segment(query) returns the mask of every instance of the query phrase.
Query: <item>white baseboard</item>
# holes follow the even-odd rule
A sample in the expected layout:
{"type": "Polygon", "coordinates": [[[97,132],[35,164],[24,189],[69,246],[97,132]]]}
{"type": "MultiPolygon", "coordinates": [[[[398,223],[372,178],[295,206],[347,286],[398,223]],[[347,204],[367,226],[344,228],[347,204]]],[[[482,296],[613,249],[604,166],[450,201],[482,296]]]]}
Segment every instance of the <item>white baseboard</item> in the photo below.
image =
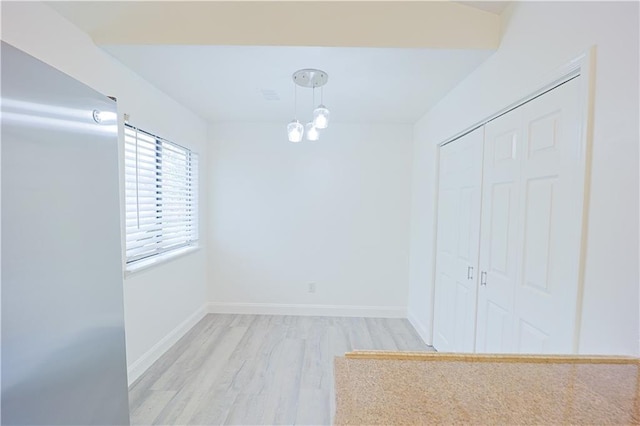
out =
{"type": "Polygon", "coordinates": [[[129,387],[136,380],[156,361],[172,346],[206,315],[207,311],[207,305],[204,305],[176,327],[150,349],[131,364],[128,368],[128,383],[129,387]]]}
{"type": "Polygon", "coordinates": [[[432,346],[433,343],[431,337],[431,333],[428,332],[426,326],[420,321],[410,312],[408,312],[407,319],[417,332],[426,345],[432,346]]]}
{"type": "Polygon", "coordinates": [[[392,318],[406,318],[407,314],[406,307],[353,306],[339,305],[286,304],[256,303],[218,303],[212,302],[207,305],[208,311],[210,313],[245,314],[270,315],[324,316],[347,317],[392,318]]]}

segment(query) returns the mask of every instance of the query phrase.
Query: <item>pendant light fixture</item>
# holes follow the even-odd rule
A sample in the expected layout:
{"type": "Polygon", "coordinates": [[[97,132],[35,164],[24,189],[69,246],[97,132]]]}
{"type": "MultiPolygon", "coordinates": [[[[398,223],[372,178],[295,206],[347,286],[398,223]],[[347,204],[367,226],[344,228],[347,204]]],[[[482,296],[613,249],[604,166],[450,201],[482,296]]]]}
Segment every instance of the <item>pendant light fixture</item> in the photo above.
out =
{"type": "Polygon", "coordinates": [[[305,127],[307,140],[312,141],[317,141],[319,138],[319,133],[318,128],[314,127],[313,122],[308,122],[305,127]]]}
{"type": "MultiPolygon", "coordinates": [[[[306,135],[307,140],[312,141],[317,141],[319,138],[319,132],[312,121],[311,121],[307,123],[305,127],[306,135]]],[[[315,87],[313,87],[312,90],[312,105],[315,105],[315,87]]]]}
{"type": "MultiPolygon", "coordinates": [[[[289,141],[294,142],[300,142],[306,132],[306,139],[310,141],[315,141],[319,139],[319,130],[328,127],[329,111],[322,103],[322,92],[321,94],[321,105],[313,111],[312,120],[304,126],[296,118],[288,124],[287,129],[289,141]]],[[[313,89],[312,98],[313,105],[315,105],[315,88],[319,87],[322,88],[328,82],[328,73],[317,69],[302,69],[295,72],[292,76],[294,84],[294,117],[297,117],[297,86],[313,89]]]]}
{"type": "Polygon", "coordinates": [[[323,90],[321,87],[321,102],[319,106],[314,110],[313,115],[313,123],[316,129],[324,129],[328,127],[330,112],[323,104],[323,90]]]}
{"type": "Polygon", "coordinates": [[[301,141],[303,137],[304,129],[303,125],[297,120],[297,86],[294,86],[294,119],[287,125],[288,141],[296,143],[301,141]]]}
{"type": "Polygon", "coordinates": [[[302,140],[304,131],[303,125],[297,120],[293,119],[287,126],[288,138],[290,142],[299,142],[302,140]]]}

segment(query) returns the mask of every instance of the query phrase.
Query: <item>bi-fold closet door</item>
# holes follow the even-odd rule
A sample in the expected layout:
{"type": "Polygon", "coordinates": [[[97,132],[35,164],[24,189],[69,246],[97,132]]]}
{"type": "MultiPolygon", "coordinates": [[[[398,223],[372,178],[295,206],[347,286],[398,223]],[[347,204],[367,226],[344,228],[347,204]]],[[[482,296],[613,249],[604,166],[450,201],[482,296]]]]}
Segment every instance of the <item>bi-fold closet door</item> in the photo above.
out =
{"type": "Polygon", "coordinates": [[[479,253],[482,164],[484,129],[480,128],[441,148],[440,154],[438,208],[438,234],[436,264],[436,302],[434,306],[434,346],[440,351],[454,351],[473,352],[475,344],[476,307],[478,274],[478,259],[479,253]]]}
{"type": "Polygon", "coordinates": [[[581,136],[579,76],[491,121],[484,126],[441,148],[438,206],[434,327],[434,346],[441,351],[505,353],[572,353],[576,351],[577,336],[578,292],[584,188],[585,153],[581,136]]]}

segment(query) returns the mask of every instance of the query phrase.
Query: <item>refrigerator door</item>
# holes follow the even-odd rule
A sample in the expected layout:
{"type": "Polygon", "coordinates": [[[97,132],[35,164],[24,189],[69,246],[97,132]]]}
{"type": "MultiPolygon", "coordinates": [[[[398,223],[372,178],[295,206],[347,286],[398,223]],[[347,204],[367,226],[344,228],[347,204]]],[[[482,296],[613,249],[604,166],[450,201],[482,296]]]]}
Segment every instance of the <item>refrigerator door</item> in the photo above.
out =
{"type": "Polygon", "coordinates": [[[1,324],[2,424],[91,425],[116,425],[129,424],[123,305],[123,290],[119,196],[119,169],[115,102],[59,71],[2,41],[1,50],[1,189],[2,299],[1,324]]]}

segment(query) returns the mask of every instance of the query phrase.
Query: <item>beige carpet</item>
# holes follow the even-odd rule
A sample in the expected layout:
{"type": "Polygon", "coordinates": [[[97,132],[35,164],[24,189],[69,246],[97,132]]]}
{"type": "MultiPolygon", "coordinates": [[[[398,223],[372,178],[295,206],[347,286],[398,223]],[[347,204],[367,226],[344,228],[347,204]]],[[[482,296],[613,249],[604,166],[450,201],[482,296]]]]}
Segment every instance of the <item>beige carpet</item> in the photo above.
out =
{"type": "Polygon", "coordinates": [[[400,354],[352,353],[335,359],[336,400],[335,424],[340,425],[463,424],[640,424],[640,404],[639,393],[640,381],[638,360],[630,358],[535,357],[434,354],[400,354]]]}

